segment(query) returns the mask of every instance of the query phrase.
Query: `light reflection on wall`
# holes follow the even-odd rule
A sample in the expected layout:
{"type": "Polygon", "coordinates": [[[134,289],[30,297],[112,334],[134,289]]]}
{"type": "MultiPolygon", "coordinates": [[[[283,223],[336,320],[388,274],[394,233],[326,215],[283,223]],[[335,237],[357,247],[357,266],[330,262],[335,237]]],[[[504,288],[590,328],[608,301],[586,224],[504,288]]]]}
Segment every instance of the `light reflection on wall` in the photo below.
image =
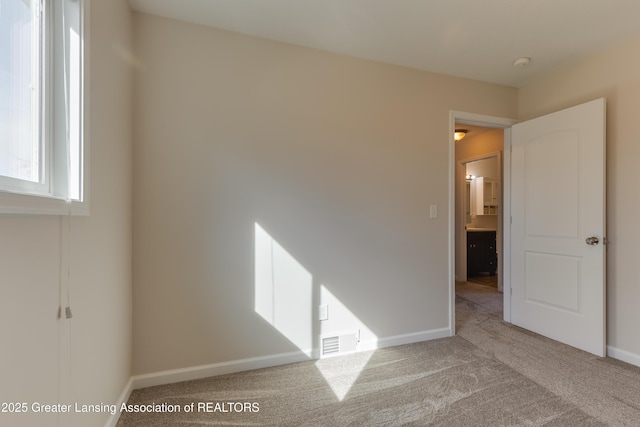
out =
{"type": "MultiPolygon", "coordinates": [[[[377,336],[336,297],[322,284],[319,290],[320,301],[313,301],[313,275],[307,270],[263,228],[255,222],[255,311],[310,359],[319,353],[313,346],[319,344],[319,337],[314,337],[314,315],[313,308],[319,304],[327,304],[330,308],[330,319],[319,323],[318,332],[322,335],[338,334],[345,331],[356,333],[365,342],[364,349],[377,349],[377,336]]],[[[347,358],[335,357],[318,360],[316,366],[338,400],[342,401],[354,385],[374,352],[365,352],[347,358]]]]}
{"type": "Polygon", "coordinates": [[[257,223],[255,223],[255,311],[308,356],[312,356],[313,343],[312,330],[312,285],[312,275],[290,254],[257,223]]]}
{"type": "MultiPolygon", "coordinates": [[[[320,286],[320,304],[327,304],[330,308],[329,320],[321,323],[321,328],[320,332],[322,336],[331,335],[342,332],[356,332],[360,340],[359,349],[364,345],[365,349],[372,349],[377,347],[377,336],[336,297],[329,290],[325,285],[320,286]]],[[[341,368],[340,364],[345,362],[338,358],[322,359],[316,362],[316,366],[339,401],[342,401],[354,385],[360,374],[367,364],[374,352],[365,352],[348,357],[348,365],[341,368]]]]}

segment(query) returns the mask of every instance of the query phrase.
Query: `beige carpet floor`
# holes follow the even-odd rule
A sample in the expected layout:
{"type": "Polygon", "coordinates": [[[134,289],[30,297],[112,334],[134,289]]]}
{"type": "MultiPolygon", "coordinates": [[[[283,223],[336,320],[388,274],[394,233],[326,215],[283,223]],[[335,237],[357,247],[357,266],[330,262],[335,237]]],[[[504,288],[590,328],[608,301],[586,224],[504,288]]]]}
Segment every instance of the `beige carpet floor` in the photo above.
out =
{"type": "MultiPolygon", "coordinates": [[[[600,358],[502,321],[502,314],[491,308],[486,304],[478,304],[463,291],[456,294],[456,328],[457,336],[463,338],[499,361],[521,373],[541,386],[595,418],[609,426],[640,426],[640,368],[607,357],[600,358]]],[[[495,292],[496,298],[502,300],[502,295],[495,292]]]]}
{"type": "Polygon", "coordinates": [[[456,282],[456,292],[457,296],[474,303],[478,306],[488,310],[501,319],[503,318],[503,294],[497,290],[497,287],[490,286],[469,282],[456,282]]]}
{"type": "MultiPolygon", "coordinates": [[[[499,304],[489,302],[489,293],[471,286],[469,292],[484,295],[469,296],[464,287],[459,288],[456,302],[457,336],[453,337],[372,351],[138,390],[132,393],[129,404],[169,403],[183,406],[197,403],[223,406],[235,402],[259,404],[258,412],[136,413],[123,413],[117,426],[191,426],[214,425],[331,426],[398,426],[402,425],[467,426],[596,426],[605,425],[640,426],[640,369],[614,360],[598,358],[505,323],[495,309],[499,304]]],[[[493,289],[493,299],[503,298],[493,289]]]]}

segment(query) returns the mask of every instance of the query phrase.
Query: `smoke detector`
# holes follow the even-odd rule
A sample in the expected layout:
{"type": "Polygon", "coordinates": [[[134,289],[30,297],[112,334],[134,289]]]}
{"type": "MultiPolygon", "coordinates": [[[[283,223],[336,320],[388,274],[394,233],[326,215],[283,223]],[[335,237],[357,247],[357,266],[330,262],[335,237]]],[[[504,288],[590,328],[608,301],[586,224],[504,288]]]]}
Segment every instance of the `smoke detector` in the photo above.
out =
{"type": "Polygon", "coordinates": [[[530,65],[531,61],[531,57],[520,57],[513,62],[513,66],[517,69],[523,69],[530,65]]]}

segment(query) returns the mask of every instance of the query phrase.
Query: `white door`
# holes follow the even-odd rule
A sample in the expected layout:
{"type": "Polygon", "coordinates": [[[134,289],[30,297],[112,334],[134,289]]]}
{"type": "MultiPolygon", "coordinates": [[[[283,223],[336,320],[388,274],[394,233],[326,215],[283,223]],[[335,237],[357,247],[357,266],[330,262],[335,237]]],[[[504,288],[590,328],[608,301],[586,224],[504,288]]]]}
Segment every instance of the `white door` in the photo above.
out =
{"type": "Polygon", "coordinates": [[[511,322],[519,326],[600,356],[605,356],[605,99],[599,99],[512,126],[511,173],[511,322]]]}

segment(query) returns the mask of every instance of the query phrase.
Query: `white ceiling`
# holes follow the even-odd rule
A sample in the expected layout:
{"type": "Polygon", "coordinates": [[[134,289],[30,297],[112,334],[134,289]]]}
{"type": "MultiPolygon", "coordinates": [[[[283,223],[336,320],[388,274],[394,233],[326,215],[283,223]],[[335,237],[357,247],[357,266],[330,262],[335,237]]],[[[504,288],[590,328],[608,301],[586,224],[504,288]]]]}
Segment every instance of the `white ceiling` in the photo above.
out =
{"type": "Polygon", "coordinates": [[[128,0],[134,10],[196,23],[270,39],[403,66],[517,87],[541,74],[590,54],[640,36],[640,0],[128,0]],[[511,63],[520,56],[531,56],[532,64],[524,69],[515,69],[511,63]]]}

